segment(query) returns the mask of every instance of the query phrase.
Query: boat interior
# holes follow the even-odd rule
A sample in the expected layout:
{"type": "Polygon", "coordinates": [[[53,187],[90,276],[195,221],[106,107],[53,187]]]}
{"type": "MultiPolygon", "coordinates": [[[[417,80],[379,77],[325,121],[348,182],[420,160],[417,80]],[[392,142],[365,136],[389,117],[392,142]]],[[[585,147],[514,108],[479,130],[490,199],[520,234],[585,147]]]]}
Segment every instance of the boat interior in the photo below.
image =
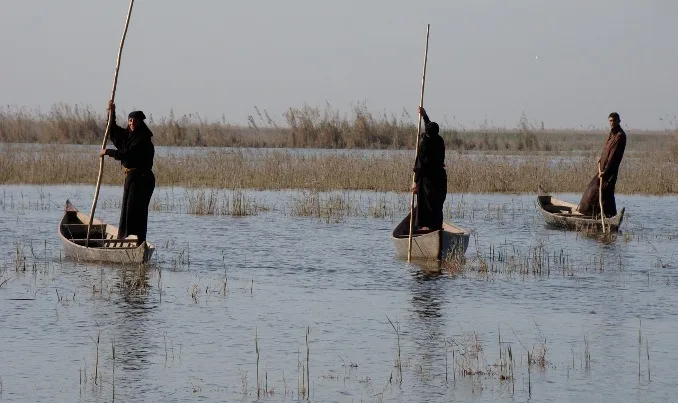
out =
{"type": "Polygon", "coordinates": [[[137,248],[136,240],[123,240],[117,239],[117,230],[111,231],[107,231],[107,224],[92,224],[90,228],[90,236],[89,243],[87,243],[87,235],[88,225],[82,222],[77,211],[67,211],[65,217],[60,226],[60,230],[63,236],[72,242],[78,245],[99,248],[137,248]]]}
{"type": "MultiPolygon", "coordinates": [[[[410,213],[393,229],[392,236],[396,238],[409,238],[409,234],[410,228],[409,229],[410,221],[410,213]]],[[[412,235],[414,237],[434,232],[438,230],[423,230],[425,231],[414,229],[412,235]]]]}
{"type": "Polygon", "coordinates": [[[574,204],[566,202],[556,199],[549,195],[540,195],[538,197],[540,205],[545,211],[555,214],[566,216],[570,216],[585,217],[584,215],[578,212],[572,210],[577,206],[574,204]]]}
{"type": "MultiPolygon", "coordinates": [[[[393,229],[392,236],[395,238],[409,238],[410,213],[393,229]]],[[[446,222],[443,222],[443,228],[444,232],[449,233],[460,235],[464,235],[467,234],[467,231],[463,229],[450,224],[446,222]]],[[[414,229],[413,233],[413,237],[419,236],[436,232],[441,230],[420,230],[414,229]]]]}

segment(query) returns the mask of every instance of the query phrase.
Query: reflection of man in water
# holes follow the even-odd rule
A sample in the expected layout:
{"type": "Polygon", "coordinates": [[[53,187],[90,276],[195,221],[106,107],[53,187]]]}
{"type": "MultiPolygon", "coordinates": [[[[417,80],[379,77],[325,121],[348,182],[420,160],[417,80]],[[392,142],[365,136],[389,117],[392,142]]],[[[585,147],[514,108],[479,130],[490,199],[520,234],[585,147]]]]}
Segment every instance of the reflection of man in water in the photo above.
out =
{"type": "Polygon", "coordinates": [[[445,325],[442,309],[444,304],[445,288],[448,278],[441,275],[441,271],[433,272],[424,272],[419,268],[415,268],[412,273],[410,284],[412,295],[412,310],[415,314],[410,316],[410,323],[405,326],[417,346],[416,353],[419,357],[416,363],[421,365],[422,371],[418,373],[422,382],[428,382],[430,374],[444,364],[445,356],[440,353],[445,351],[444,341],[445,337],[444,333],[445,325]]]}
{"type": "Polygon", "coordinates": [[[148,287],[148,275],[146,269],[140,270],[136,268],[131,276],[132,281],[122,285],[121,295],[115,306],[115,317],[110,321],[114,331],[114,342],[116,354],[116,397],[121,401],[148,400],[144,397],[147,385],[147,377],[143,375],[143,371],[147,371],[152,363],[149,356],[159,356],[159,343],[153,340],[153,335],[148,332],[151,327],[150,316],[155,313],[158,305],[157,294],[145,292],[148,287]],[[124,287],[131,287],[131,289],[124,289],[124,287]]]}
{"type": "Polygon", "coordinates": [[[414,276],[414,287],[412,301],[414,310],[423,320],[427,320],[431,318],[438,318],[442,317],[441,312],[440,290],[437,281],[442,279],[439,274],[431,273],[425,273],[418,271],[414,276]]]}
{"type": "Polygon", "coordinates": [[[139,296],[127,294],[121,307],[121,316],[117,326],[119,333],[116,337],[116,352],[119,351],[120,360],[123,364],[123,369],[136,371],[144,369],[150,363],[147,358],[152,346],[146,331],[149,311],[153,308],[147,306],[147,296],[139,296]]]}

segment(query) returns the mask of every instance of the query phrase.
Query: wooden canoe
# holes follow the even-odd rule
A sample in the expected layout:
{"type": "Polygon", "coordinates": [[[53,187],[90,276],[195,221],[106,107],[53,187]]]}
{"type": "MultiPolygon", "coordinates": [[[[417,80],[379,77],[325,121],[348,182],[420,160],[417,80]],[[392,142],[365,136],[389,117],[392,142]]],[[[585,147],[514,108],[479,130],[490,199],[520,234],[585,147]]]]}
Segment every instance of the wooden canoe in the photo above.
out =
{"type": "Polygon", "coordinates": [[[88,247],[85,246],[86,242],[89,216],[78,211],[68,199],[64,209],[64,214],[58,229],[58,234],[62,241],[64,252],[66,257],[83,261],[129,264],[141,264],[149,261],[154,251],[154,246],[148,242],[144,242],[137,246],[136,241],[132,240],[118,240],[118,228],[109,224],[105,224],[101,220],[93,219],[88,247]]]}
{"type": "MultiPolygon", "coordinates": [[[[587,216],[575,211],[577,204],[570,203],[556,198],[546,192],[540,186],[537,197],[538,201],[537,205],[538,209],[542,214],[548,226],[556,228],[575,230],[587,230],[602,231],[602,225],[600,216],[587,216]]],[[[624,216],[625,208],[622,208],[615,217],[605,218],[606,227],[609,227],[610,231],[618,231],[624,216]]]]}
{"type": "MultiPolygon", "coordinates": [[[[467,249],[469,243],[470,233],[464,229],[445,222],[444,221],[442,230],[429,231],[425,232],[415,232],[412,237],[411,259],[439,260],[448,260],[456,256],[463,256],[467,249]]],[[[392,233],[392,239],[396,252],[396,257],[407,259],[408,253],[410,215],[409,213],[394,229],[392,233]]]]}

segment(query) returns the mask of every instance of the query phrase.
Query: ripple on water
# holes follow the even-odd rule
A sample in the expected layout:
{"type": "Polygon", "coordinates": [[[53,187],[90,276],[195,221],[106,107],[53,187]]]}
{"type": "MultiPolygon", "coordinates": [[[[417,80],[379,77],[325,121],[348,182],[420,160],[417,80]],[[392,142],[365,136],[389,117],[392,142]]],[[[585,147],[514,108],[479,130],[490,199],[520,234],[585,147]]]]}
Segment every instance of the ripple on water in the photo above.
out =
{"type": "MultiPolygon", "coordinates": [[[[259,377],[270,401],[296,400],[306,359],[307,330],[312,400],[463,401],[527,400],[530,391],[534,400],[669,401],[678,391],[672,375],[678,333],[675,223],[659,214],[670,209],[670,198],[619,195],[618,200],[630,212],[622,230],[627,234],[608,246],[574,233],[546,229],[535,210],[533,195],[449,195],[455,222],[474,231],[464,270],[453,273],[432,271],[394,259],[389,237],[394,221],[369,217],[347,217],[337,222],[294,216],[283,209],[246,217],[202,216],[162,212],[151,213],[149,236],[158,245],[157,260],[143,276],[146,293],[120,288],[121,268],[62,261],[55,230],[62,211],[58,207],[30,208],[30,204],[0,207],[0,225],[11,230],[0,246],[0,292],[0,376],[2,383],[1,399],[32,401],[109,400],[113,394],[121,401],[138,399],[158,401],[215,400],[256,399],[257,346],[259,350],[259,377]],[[499,381],[501,358],[509,345],[515,358],[514,383],[499,381]],[[535,250],[547,254],[548,269],[535,274],[535,250]],[[527,366],[527,351],[539,356],[545,347],[545,366],[527,366]],[[17,247],[26,258],[26,272],[14,270],[17,247]],[[462,370],[480,370],[486,375],[462,376],[462,370]],[[480,261],[488,262],[488,272],[478,272],[480,261]],[[396,363],[402,366],[402,385],[396,363]]],[[[51,200],[72,199],[85,209],[91,196],[91,186],[49,187],[3,186],[3,194],[29,200],[47,192],[51,200]]],[[[250,192],[257,200],[281,206],[292,192],[250,192]]],[[[97,213],[111,222],[117,221],[118,210],[104,206],[97,213]]],[[[102,187],[101,198],[111,200],[119,198],[119,187],[102,187]]],[[[158,193],[173,192],[180,200],[182,189],[164,189],[158,193]]]]}

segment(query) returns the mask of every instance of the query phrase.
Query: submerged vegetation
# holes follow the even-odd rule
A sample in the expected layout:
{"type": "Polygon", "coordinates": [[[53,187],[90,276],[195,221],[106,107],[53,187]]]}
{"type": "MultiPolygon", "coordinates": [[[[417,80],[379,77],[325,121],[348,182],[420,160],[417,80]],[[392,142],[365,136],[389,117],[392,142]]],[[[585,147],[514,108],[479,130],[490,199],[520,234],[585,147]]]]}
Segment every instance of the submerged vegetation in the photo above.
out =
{"type": "MultiPolygon", "coordinates": [[[[330,382],[342,383],[349,390],[355,385],[366,388],[377,397],[383,397],[420,381],[435,382],[447,388],[469,387],[474,394],[488,387],[510,395],[543,394],[543,378],[553,371],[570,377],[577,373],[586,374],[596,370],[594,363],[599,362],[601,347],[583,333],[579,339],[566,341],[550,339],[559,329],[542,329],[536,320],[533,327],[514,329],[511,323],[498,325],[496,332],[486,333],[460,327],[429,335],[423,340],[417,340],[414,348],[412,324],[404,327],[387,317],[376,324],[382,330],[384,342],[392,344],[393,356],[364,357],[355,361],[331,354],[311,348],[316,339],[312,327],[298,328],[296,344],[300,346],[295,365],[272,371],[269,363],[291,354],[270,345],[277,340],[260,339],[257,328],[253,326],[252,339],[240,341],[253,344],[251,360],[239,369],[241,385],[226,385],[238,390],[244,396],[262,398],[270,396],[307,399],[330,382]],[[383,361],[384,373],[357,371],[367,360],[383,361]],[[535,383],[542,386],[535,390],[535,383]]],[[[54,293],[37,291],[29,296],[33,300],[55,300],[57,309],[67,310],[74,303],[116,301],[120,298],[147,298],[155,294],[160,304],[164,296],[163,271],[176,260],[172,258],[150,267],[133,267],[120,271],[95,270],[99,265],[85,265],[82,269],[96,274],[84,277],[81,284],[72,289],[54,288],[54,293]]],[[[477,253],[481,276],[493,274],[548,276],[546,266],[552,264],[553,274],[574,276],[569,270],[604,271],[609,264],[598,258],[590,259],[591,266],[571,258],[566,252],[548,251],[542,244],[526,250],[500,244],[477,253]]],[[[82,348],[87,352],[75,377],[81,390],[91,383],[115,396],[116,367],[121,361],[115,355],[125,351],[125,345],[98,325],[91,336],[91,343],[82,348]]],[[[227,299],[229,304],[242,303],[237,292],[250,296],[256,293],[253,281],[233,280],[215,275],[210,278],[191,277],[184,289],[169,285],[173,304],[180,306],[212,306],[227,299]]],[[[58,278],[64,271],[64,262],[37,248],[29,241],[20,239],[15,243],[16,254],[0,266],[0,287],[14,287],[13,282],[28,273],[46,275],[44,281],[58,278]]],[[[183,354],[190,357],[190,348],[182,354],[181,341],[171,330],[160,332],[157,362],[161,365],[177,365],[183,354]]],[[[638,322],[638,367],[627,367],[626,373],[637,371],[639,382],[651,379],[650,345],[638,322]]],[[[194,393],[200,392],[202,382],[190,383],[194,393]]],[[[171,248],[180,255],[186,254],[175,246],[171,248]]],[[[166,272],[165,277],[177,271],[175,267],[166,272]]],[[[349,351],[353,347],[341,346],[349,351]]]]}
{"type": "MultiPolygon", "coordinates": [[[[154,346],[148,361],[159,371],[177,368],[214,351],[225,351],[237,357],[216,368],[223,372],[217,381],[201,379],[203,372],[197,369],[177,393],[218,393],[228,397],[237,393],[249,399],[315,400],[324,398],[328,387],[358,395],[361,391],[379,401],[401,396],[403,389],[425,387],[441,393],[500,393],[506,396],[544,397],[551,388],[592,376],[608,375],[606,361],[617,358],[630,349],[606,350],[608,339],[592,336],[589,329],[576,330],[564,338],[549,318],[536,316],[534,325],[521,315],[510,316],[512,307],[507,304],[507,320],[491,325],[471,319],[435,319],[430,312],[413,321],[407,312],[403,316],[400,306],[383,308],[390,316],[363,316],[378,335],[380,354],[357,355],[354,345],[328,344],[323,338],[337,330],[323,322],[285,324],[279,334],[264,333],[261,316],[244,326],[231,326],[231,345],[250,346],[233,353],[216,344],[201,344],[196,348],[185,331],[164,320],[148,338],[154,346]]],[[[149,266],[114,270],[98,264],[85,264],[62,260],[49,241],[30,231],[21,233],[37,240],[18,237],[0,258],[0,293],[19,300],[31,299],[36,309],[46,307],[62,327],[81,319],[72,314],[89,305],[139,308],[139,301],[151,301],[149,311],[164,305],[171,314],[189,317],[204,308],[212,320],[214,312],[244,311],[270,297],[271,284],[287,274],[276,266],[274,280],[262,275],[259,262],[247,263],[239,270],[232,266],[233,251],[227,247],[221,258],[194,238],[190,248],[171,233],[158,230],[159,258],[149,266]]],[[[619,247],[586,252],[543,239],[489,240],[475,232],[465,258],[443,263],[436,276],[481,289],[495,286],[519,294],[531,288],[552,292],[558,288],[569,297],[569,288],[583,290],[593,281],[625,281],[624,276],[646,277],[630,264],[628,244],[654,242],[660,237],[656,230],[635,232],[632,218],[623,236],[616,240],[619,247]],[[548,281],[560,281],[559,288],[548,281]]],[[[365,217],[386,227],[386,220],[399,219],[408,207],[409,193],[300,190],[278,193],[267,201],[260,198],[262,193],[240,189],[167,188],[155,193],[151,207],[158,212],[198,215],[243,215],[272,213],[306,217],[307,223],[322,219],[318,228],[353,217],[365,217]]],[[[72,367],[72,387],[86,395],[91,388],[100,396],[123,392],[130,343],[111,330],[126,318],[75,327],[92,337],[80,347],[83,359],[72,367]]],[[[473,197],[451,195],[446,202],[445,216],[507,230],[506,224],[540,217],[532,202],[523,197],[499,202],[479,202],[473,197]]],[[[651,330],[642,329],[639,320],[632,355],[625,362],[637,363],[615,368],[620,378],[637,377],[640,385],[662,377],[663,361],[655,350],[664,347],[651,330]]],[[[20,209],[53,212],[61,207],[49,192],[1,193],[0,208],[21,223],[28,214],[20,209]]],[[[420,291],[412,290],[412,310],[454,304],[437,291],[438,282],[427,282],[420,291]]],[[[647,284],[675,289],[675,277],[670,270],[647,273],[647,284]]],[[[204,219],[172,215],[180,225],[204,219]]],[[[101,208],[117,208],[116,201],[104,199],[101,208]]],[[[354,284],[341,284],[341,293],[353,292],[354,284]]],[[[303,236],[318,237],[318,231],[298,231],[303,236]]],[[[392,285],[369,292],[392,293],[392,285]]],[[[243,262],[254,261],[255,257],[241,257],[243,262]]],[[[656,269],[665,266],[657,257],[656,269]]],[[[286,262],[281,267],[296,267],[286,262]]],[[[318,276],[312,272],[304,277],[318,276]]]]}

